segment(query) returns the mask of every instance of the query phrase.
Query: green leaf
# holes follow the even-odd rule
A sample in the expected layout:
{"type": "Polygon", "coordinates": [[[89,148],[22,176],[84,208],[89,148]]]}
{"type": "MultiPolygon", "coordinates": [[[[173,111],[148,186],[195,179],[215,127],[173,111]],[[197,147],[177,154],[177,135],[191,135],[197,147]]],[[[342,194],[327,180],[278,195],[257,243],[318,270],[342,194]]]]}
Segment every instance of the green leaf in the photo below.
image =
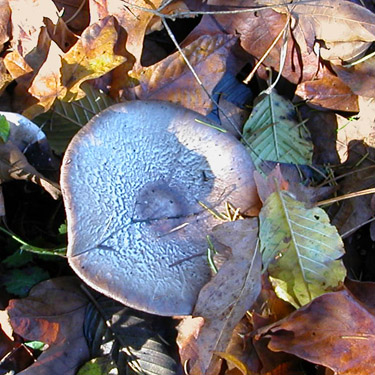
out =
{"type": "Polygon", "coordinates": [[[10,125],[5,116],[4,115],[0,115],[0,143],[6,143],[8,140],[10,132],[10,125]]]}
{"type": "Polygon", "coordinates": [[[45,271],[39,267],[30,267],[23,269],[15,269],[11,270],[4,275],[4,280],[3,284],[8,292],[18,296],[22,297],[26,296],[32,287],[40,282],[49,278],[49,274],[45,271]]]}
{"type": "Polygon", "coordinates": [[[25,342],[25,344],[26,346],[31,348],[35,350],[43,350],[46,346],[46,344],[40,341],[32,341],[28,342],[25,342]]]}
{"type": "Polygon", "coordinates": [[[344,254],[344,248],[343,243],[335,227],[329,223],[329,219],[325,211],[318,207],[306,208],[305,204],[294,199],[285,191],[277,191],[270,195],[260,213],[260,231],[261,249],[264,268],[267,268],[276,292],[279,297],[290,302],[297,308],[306,304],[320,295],[333,290],[344,280],[346,273],[345,268],[341,260],[336,260],[344,254]]]}
{"type": "Polygon", "coordinates": [[[77,101],[71,102],[64,102],[60,100],[56,100],[53,108],[49,111],[33,119],[35,123],[42,127],[52,149],[58,153],[63,153],[71,139],[80,128],[84,126],[92,117],[111,105],[115,102],[107,95],[101,91],[94,89],[89,83],[83,83],[81,87],[87,96],[77,101]]]}
{"type": "Polygon", "coordinates": [[[34,255],[30,252],[19,250],[18,250],[11,255],[5,258],[1,263],[5,264],[8,268],[15,268],[23,266],[32,261],[34,255]]]}
{"type": "Polygon", "coordinates": [[[270,161],[286,163],[290,163],[298,165],[310,165],[312,161],[313,146],[311,142],[307,140],[308,133],[305,127],[295,120],[296,116],[293,104],[279,95],[274,90],[270,94],[266,94],[264,98],[255,106],[249,118],[244,125],[243,134],[244,141],[249,151],[258,170],[262,173],[261,164],[265,161],[270,161]]]}
{"type": "Polygon", "coordinates": [[[105,356],[92,359],[84,364],[78,371],[77,375],[118,375],[119,373],[116,363],[111,359],[109,355],[105,356]]]}

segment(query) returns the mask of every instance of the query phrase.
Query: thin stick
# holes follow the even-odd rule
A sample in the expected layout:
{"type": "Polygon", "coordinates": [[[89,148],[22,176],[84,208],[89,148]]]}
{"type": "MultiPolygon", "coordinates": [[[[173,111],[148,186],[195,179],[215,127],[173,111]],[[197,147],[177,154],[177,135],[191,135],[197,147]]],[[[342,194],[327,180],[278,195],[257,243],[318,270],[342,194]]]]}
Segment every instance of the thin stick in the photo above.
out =
{"type": "Polygon", "coordinates": [[[375,188],[370,188],[368,189],[362,190],[357,192],[349,193],[338,197],[332,198],[318,202],[314,205],[316,206],[320,206],[335,203],[344,200],[361,196],[375,193],[375,188]]]}

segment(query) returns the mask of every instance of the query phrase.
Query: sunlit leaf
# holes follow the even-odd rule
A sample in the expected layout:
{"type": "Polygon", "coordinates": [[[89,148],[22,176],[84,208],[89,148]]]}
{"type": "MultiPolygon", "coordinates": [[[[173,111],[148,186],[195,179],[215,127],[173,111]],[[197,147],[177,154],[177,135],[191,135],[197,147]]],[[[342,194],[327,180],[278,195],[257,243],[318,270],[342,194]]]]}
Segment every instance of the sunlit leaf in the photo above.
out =
{"type": "Polygon", "coordinates": [[[279,191],[270,195],[260,213],[260,231],[261,249],[264,267],[267,268],[276,292],[280,298],[287,300],[297,307],[307,304],[314,298],[335,288],[345,279],[346,271],[341,260],[336,260],[344,254],[343,243],[335,227],[329,223],[329,219],[325,211],[318,207],[306,208],[304,204],[294,199],[285,191],[279,191]]]}
{"type": "Polygon", "coordinates": [[[4,115],[0,115],[0,143],[6,143],[9,137],[10,131],[10,125],[5,116],[4,115]]]}
{"type": "Polygon", "coordinates": [[[78,42],[63,56],[61,72],[63,85],[68,89],[67,95],[60,95],[59,98],[65,101],[77,100],[81,98],[86,94],[79,88],[83,81],[100,77],[126,61],[126,56],[115,55],[114,48],[117,42],[118,34],[113,17],[110,16],[88,27],[82,34],[78,42]]]}

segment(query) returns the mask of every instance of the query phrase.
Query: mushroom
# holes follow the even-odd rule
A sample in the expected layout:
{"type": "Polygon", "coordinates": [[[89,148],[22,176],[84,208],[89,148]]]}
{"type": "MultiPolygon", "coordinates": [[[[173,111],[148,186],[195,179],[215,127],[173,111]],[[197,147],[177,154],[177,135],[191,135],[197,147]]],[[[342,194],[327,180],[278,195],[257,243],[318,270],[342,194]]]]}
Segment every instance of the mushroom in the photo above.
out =
{"type": "Polygon", "coordinates": [[[197,113],[174,104],[161,101],[132,101],[111,106],[95,117],[74,136],[65,153],[62,166],[61,185],[67,215],[68,237],[67,259],[75,272],[92,288],[133,308],[161,315],[183,315],[191,313],[200,289],[210,278],[210,270],[206,259],[207,241],[211,228],[220,222],[211,212],[223,210],[225,202],[229,202],[246,214],[257,210],[258,199],[252,175],[254,168],[249,155],[244,146],[230,134],[225,134],[206,124],[208,120],[197,113]]]}

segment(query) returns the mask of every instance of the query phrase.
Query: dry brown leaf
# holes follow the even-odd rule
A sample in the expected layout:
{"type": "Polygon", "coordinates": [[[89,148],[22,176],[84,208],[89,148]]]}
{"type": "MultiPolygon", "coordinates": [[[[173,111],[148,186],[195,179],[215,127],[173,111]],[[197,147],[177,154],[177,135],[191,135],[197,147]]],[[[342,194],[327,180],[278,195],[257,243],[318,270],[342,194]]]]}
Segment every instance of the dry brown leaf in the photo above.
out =
{"type": "MultiPolygon", "coordinates": [[[[287,21],[287,16],[279,13],[271,9],[265,9],[260,11],[244,13],[223,15],[204,16],[201,22],[196,29],[201,33],[211,34],[225,30],[227,33],[240,36],[240,42],[243,49],[258,60],[261,59],[285,26],[287,21]]],[[[288,38],[285,62],[282,73],[283,77],[294,83],[313,79],[319,69],[319,59],[314,52],[300,49],[295,43],[290,35],[288,38]]],[[[280,56],[283,45],[282,37],[264,60],[264,66],[271,67],[278,71],[280,66],[280,56]]],[[[215,10],[215,4],[220,11],[223,5],[221,0],[211,0],[208,2],[215,10]]],[[[236,6],[246,8],[254,4],[250,4],[245,0],[236,2],[236,6]]],[[[263,78],[267,78],[267,73],[264,69],[258,71],[263,78]]]]}
{"type": "Polygon", "coordinates": [[[51,38],[59,47],[63,52],[67,52],[78,40],[77,36],[72,32],[70,31],[65,23],[62,18],[59,18],[57,24],[54,24],[49,18],[43,18],[46,25],[48,33],[51,38]]]}
{"type": "Polygon", "coordinates": [[[358,97],[352,92],[350,88],[346,85],[337,77],[331,74],[332,75],[326,75],[320,79],[310,81],[306,81],[298,85],[295,94],[296,95],[307,101],[307,104],[314,108],[321,109],[321,108],[339,111],[356,112],[359,110],[358,101],[358,97]]]}
{"type": "Polygon", "coordinates": [[[16,79],[27,74],[32,72],[33,68],[29,66],[27,62],[26,61],[17,50],[14,50],[5,55],[4,59],[4,63],[8,71],[11,75],[13,79],[16,79]]]}
{"type": "MultiPolygon", "coordinates": [[[[18,180],[30,181],[43,187],[54,199],[58,199],[61,193],[58,184],[48,180],[41,175],[35,168],[30,165],[22,152],[9,140],[7,143],[0,145],[0,184],[13,179],[18,180]]],[[[0,215],[4,213],[0,213],[0,215]]]]}
{"type": "Polygon", "coordinates": [[[301,115],[302,119],[306,121],[306,126],[310,133],[314,146],[314,150],[313,159],[314,163],[321,165],[327,164],[336,165],[339,163],[339,157],[336,148],[337,129],[338,129],[335,112],[327,111],[320,111],[303,104],[298,105],[298,110],[301,115]]]}
{"type": "Polygon", "coordinates": [[[57,46],[55,42],[51,41],[48,55],[46,60],[36,75],[28,91],[32,96],[38,100],[38,102],[24,111],[23,114],[25,117],[32,118],[49,110],[52,106],[56,98],[60,96],[65,96],[67,90],[61,83],[61,75],[60,71],[62,64],[61,58],[64,52],[57,46]]]}
{"type": "Polygon", "coordinates": [[[53,2],[48,0],[9,0],[9,4],[11,9],[12,41],[13,50],[16,50],[24,57],[34,49],[37,45],[40,32],[40,29],[45,26],[44,21],[45,17],[49,18],[55,25],[58,20],[58,11],[53,2]]]}
{"type": "Polygon", "coordinates": [[[80,85],[87,80],[97,78],[105,74],[126,61],[127,57],[115,54],[115,48],[118,38],[118,33],[114,18],[112,16],[108,16],[87,28],[82,34],[78,42],[63,56],[61,72],[62,78],[62,83],[68,90],[66,95],[63,94],[58,97],[65,101],[77,100],[85,96],[84,91],[80,89],[80,85]]]}
{"type": "Polygon", "coordinates": [[[375,317],[367,307],[346,290],[324,294],[282,320],[259,331],[257,338],[265,337],[270,339],[268,347],[272,350],[277,352],[281,351],[293,354],[308,361],[328,367],[341,375],[373,375],[373,365],[375,361],[375,353],[372,349],[375,343],[375,317]]]}
{"type": "Polygon", "coordinates": [[[223,245],[232,249],[232,256],[222,266],[219,271],[208,284],[203,287],[199,295],[194,311],[194,315],[204,317],[205,323],[200,332],[197,342],[199,353],[199,359],[192,369],[191,374],[211,373],[209,369],[217,368],[218,358],[214,355],[214,351],[225,352],[230,340],[233,330],[258,297],[261,289],[261,259],[257,244],[258,224],[256,218],[224,223],[214,228],[212,237],[223,245]]]}
{"type": "Polygon", "coordinates": [[[354,118],[350,119],[339,114],[336,114],[337,128],[337,149],[342,163],[347,159],[348,153],[348,146],[351,141],[356,140],[364,141],[368,145],[375,148],[375,100],[372,98],[359,97],[359,113],[354,118]]]}
{"type": "Polygon", "coordinates": [[[2,45],[9,40],[10,28],[11,24],[10,23],[10,16],[11,16],[10,12],[9,1],[7,0],[0,0],[0,45],[2,45]]]}
{"type": "MultiPolygon", "coordinates": [[[[349,157],[345,164],[340,169],[336,171],[337,175],[345,174],[346,176],[339,180],[339,189],[337,193],[339,196],[345,194],[375,187],[375,178],[374,169],[375,149],[366,145],[360,141],[352,141],[349,145],[349,157]]],[[[336,226],[341,235],[348,234],[358,226],[362,224],[375,214],[371,206],[371,201],[372,195],[366,195],[344,200],[331,206],[329,212],[332,219],[332,224],[336,226]]]]}
{"type": "Polygon", "coordinates": [[[53,0],[54,3],[59,10],[62,14],[62,18],[64,22],[68,22],[68,28],[77,33],[81,33],[89,24],[90,17],[89,12],[89,2],[81,0],[53,0]]]}
{"type": "Polygon", "coordinates": [[[83,334],[83,325],[86,307],[88,300],[79,286],[81,281],[74,277],[63,277],[45,281],[32,288],[28,297],[23,299],[11,300],[7,309],[14,331],[26,340],[38,340],[47,344],[51,347],[41,354],[33,365],[23,371],[21,375],[49,375],[54,374],[75,375],[78,366],[90,358],[86,340],[83,334]]]}
{"type": "Polygon", "coordinates": [[[332,68],[341,80],[348,85],[355,94],[366,97],[371,98],[375,98],[375,57],[373,57],[368,59],[363,62],[350,67],[346,67],[339,65],[332,64],[332,68]]]}
{"type": "MultiPolygon", "coordinates": [[[[124,94],[127,99],[131,99],[135,96],[140,100],[153,99],[168,100],[182,105],[187,108],[194,110],[204,115],[210,112],[212,104],[210,99],[202,88],[195,79],[191,71],[184,61],[178,51],[152,66],[129,72],[131,79],[124,94]],[[129,86],[133,81],[134,87],[129,86]]],[[[201,79],[205,88],[210,94],[223,75],[226,69],[226,62],[231,48],[238,38],[222,34],[218,34],[214,36],[202,36],[183,49],[185,54],[201,79]]]]}
{"type": "Polygon", "coordinates": [[[319,2],[294,3],[288,7],[297,23],[293,30],[293,34],[302,50],[306,45],[308,51],[313,51],[316,42],[320,41],[320,54],[324,59],[331,60],[347,60],[356,57],[367,49],[371,42],[375,40],[375,15],[367,9],[351,1],[339,0],[319,0],[319,2]]]}
{"type": "MultiPolygon", "coordinates": [[[[91,23],[97,22],[101,19],[109,15],[115,16],[119,23],[127,32],[128,36],[126,42],[126,48],[135,58],[137,62],[140,62],[143,46],[143,41],[148,24],[153,17],[153,13],[147,12],[136,8],[124,3],[122,0],[89,0],[90,8],[91,23]]],[[[145,1],[141,0],[134,0],[130,3],[144,8],[155,9],[161,5],[162,0],[145,1]]]]}

